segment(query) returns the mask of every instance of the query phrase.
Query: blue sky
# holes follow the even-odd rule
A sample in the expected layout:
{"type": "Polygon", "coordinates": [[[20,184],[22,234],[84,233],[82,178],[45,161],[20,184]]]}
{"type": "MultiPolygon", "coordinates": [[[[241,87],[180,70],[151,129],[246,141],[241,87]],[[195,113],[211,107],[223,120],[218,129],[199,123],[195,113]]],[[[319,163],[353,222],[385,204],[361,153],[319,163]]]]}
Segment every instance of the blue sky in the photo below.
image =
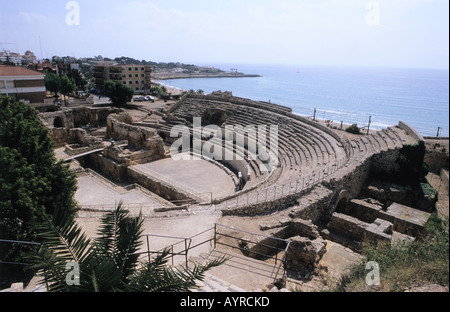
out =
{"type": "Polygon", "coordinates": [[[66,17],[75,11],[66,9],[67,0],[50,0],[31,1],[17,0],[3,2],[0,8],[0,49],[7,49],[23,52],[29,48],[39,57],[50,57],[54,55],[79,57],[101,55],[109,57],[126,56],[160,62],[178,61],[188,63],[256,63],[312,65],[403,67],[418,68],[449,68],[449,0],[268,0],[188,0],[94,1],[79,0],[79,25],[67,25],[66,17]]]}

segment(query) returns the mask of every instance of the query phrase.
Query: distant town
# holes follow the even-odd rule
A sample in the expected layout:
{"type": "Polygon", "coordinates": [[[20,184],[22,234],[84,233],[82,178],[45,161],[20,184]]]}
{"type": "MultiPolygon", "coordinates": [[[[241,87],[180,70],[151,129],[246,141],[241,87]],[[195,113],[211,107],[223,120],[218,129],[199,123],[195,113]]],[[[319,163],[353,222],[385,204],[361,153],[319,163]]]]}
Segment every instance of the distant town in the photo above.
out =
{"type": "Polygon", "coordinates": [[[74,88],[68,83],[71,81],[66,81],[68,92],[72,97],[85,96],[93,93],[102,94],[104,86],[107,81],[118,81],[131,88],[137,94],[147,94],[157,80],[188,78],[249,77],[258,77],[258,75],[250,75],[239,72],[236,68],[232,68],[227,71],[212,67],[172,62],[165,63],[141,60],[123,56],[114,59],[101,56],[76,58],[71,56],[54,56],[50,58],[39,60],[33,52],[28,50],[23,54],[7,50],[3,50],[0,54],[0,94],[14,97],[17,100],[22,100],[29,103],[44,103],[58,100],[57,93],[64,94],[61,90],[55,90],[55,99],[49,99],[46,91],[51,91],[50,83],[51,74],[55,74],[61,78],[66,77],[73,80],[74,88]]]}

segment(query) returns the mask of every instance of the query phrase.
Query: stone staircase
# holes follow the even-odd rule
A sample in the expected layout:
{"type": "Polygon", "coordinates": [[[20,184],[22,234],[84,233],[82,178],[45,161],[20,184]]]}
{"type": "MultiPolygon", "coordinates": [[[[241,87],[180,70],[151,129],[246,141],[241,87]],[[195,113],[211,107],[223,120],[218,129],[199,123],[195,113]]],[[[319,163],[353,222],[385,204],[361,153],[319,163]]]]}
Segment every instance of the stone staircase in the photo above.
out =
{"type": "Polygon", "coordinates": [[[196,292],[249,292],[265,288],[273,284],[276,279],[282,277],[283,271],[280,267],[280,261],[277,265],[245,256],[237,252],[226,249],[216,248],[208,254],[202,254],[197,260],[198,262],[207,261],[211,261],[224,256],[228,259],[225,263],[208,271],[205,275],[205,281],[197,283],[200,288],[196,292]]]}
{"type": "Polygon", "coordinates": [[[207,273],[205,273],[205,279],[197,284],[199,288],[192,291],[194,292],[247,292],[247,291],[241,288],[211,274],[207,273]]]}

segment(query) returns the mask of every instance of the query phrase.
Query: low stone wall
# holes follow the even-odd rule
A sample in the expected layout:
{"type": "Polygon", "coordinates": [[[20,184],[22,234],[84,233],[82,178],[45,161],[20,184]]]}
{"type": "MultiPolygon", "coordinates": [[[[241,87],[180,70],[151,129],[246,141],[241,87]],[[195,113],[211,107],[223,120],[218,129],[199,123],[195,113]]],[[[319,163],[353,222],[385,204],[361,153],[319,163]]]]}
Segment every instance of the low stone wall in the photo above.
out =
{"type": "Polygon", "coordinates": [[[430,215],[429,213],[420,211],[400,204],[395,203],[391,205],[384,211],[380,206],[365,202],[366,201],[354,199],[350,201],[348,213],[355,217],[367,223],[373,223],[377,220],[384,220],[391,223],[394,230],[400,233],[415,237],[420,235],[424,230],[423,226],[430,215]]]}
{"type": "MultiPolygon", "coordinates": [[[[334,213],[329,224],[326,228],[358,242],[368,241],[373,242],[384,241],[390,243],[392,239],[393,225],[391,222],[381,219],[377,219],[370,224],[348,215],[339,213],[334,213]]],[[[357,245],[350,244],[349,247],[354,249],[357,245]]],[[[344,246],[346,244],[344,240],[343,242],[344,246]]]]}
{"type": "Polygon", "coordinates": [[[225,216],[229,215],[238,216],[252,216],[264,214],[283,209],[287,207],[291,206],[295,204],[298,197],[302,195],[299,194],[289,195],[272,201],[262,202],[257,204],[235,208],[226,209],[222,210],[222,215],[225,216]]]}
{"type": "Polygon", "coordinates": [[[187,194],[185,194],[163,181],[159,181],[159,180],[155,178],[151,178],[144,174],[128,166],[127,171],[127,177],[128,181],[138,184],[161,197],[167,200],[172,201],[176,201],[180,200],[184,201],[189,200],[193,202],[195,201],[187,194]]]}
{"type": "Polygon", "coordinates": [[[430,166],[431,171],[436,172],[434,173],[439,173],[442,168],[448,168],[449,166],[449,158],[447,154],[441,151],[437,150],[431,150],[427,149],[425,154],[424,161],[425,162],[430,166]]]}
{"type": "Polygon", "coordinates": [[[378,218],[380,217],[380,212],[383,208],[378,205],[361,200],[357,199],[352,199],[348,204],[345,211],[338,211],[347,215],[351,215],[365,222],[370,223],[374,222],[378,218]]]}
{"type": "Polygon", "coordinates": [[[335,212],[333,214],[331,219],[327,226],[328,229],[344,235],[356,241],[363,241],[364,239],[365,231],[369,224],[351,216],[335,212]]]}

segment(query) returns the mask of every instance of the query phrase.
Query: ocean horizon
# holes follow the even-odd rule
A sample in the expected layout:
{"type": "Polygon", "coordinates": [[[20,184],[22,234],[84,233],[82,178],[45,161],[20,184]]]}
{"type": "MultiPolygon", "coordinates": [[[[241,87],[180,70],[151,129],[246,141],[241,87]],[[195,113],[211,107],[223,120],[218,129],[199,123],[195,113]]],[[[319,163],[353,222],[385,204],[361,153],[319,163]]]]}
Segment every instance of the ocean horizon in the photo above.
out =
{"type": "Polygon", "coordinates": [[[199,64],[203,66],[211,66],[224,70],[235,68],[241,73],[262,75],[261,77],[241,78],[198,78],[163,80],[160,83],[185,90],[202,90],[207,94],[219,90],[232,92],[234,96],[274,103],[292,108],[293,113],[303,116],[313,116],[316,109],[316,118],[349,124],[357,124],[361,127],[366,126],[371,117],[371,129],[380,129],[397,125],[400,120],[407,123],[424,136],[436,136],[439,128],[439,137],[449,137],[449,70],[427,69],[313,66],[295,65],[218,64],[199,64]]]}

